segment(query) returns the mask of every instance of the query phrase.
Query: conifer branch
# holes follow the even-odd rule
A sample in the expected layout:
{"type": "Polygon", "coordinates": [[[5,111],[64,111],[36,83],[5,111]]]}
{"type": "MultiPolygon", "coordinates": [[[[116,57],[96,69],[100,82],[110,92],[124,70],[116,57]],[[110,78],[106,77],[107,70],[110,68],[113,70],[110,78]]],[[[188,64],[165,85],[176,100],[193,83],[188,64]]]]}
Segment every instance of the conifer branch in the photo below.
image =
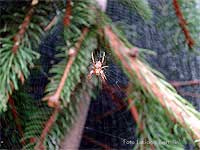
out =
{"type": "Polygon", "coordinates": [[[34,12],[34,7],[31,7],[26,16],[22,24],[21,24],[19,32],[14,36],[13,41],[14,39],[14,44],[12,48],[12,52],[16,54],[17,51],[20,45],[21,41],[22,40],[27,29],[30,23],[30,21],[34,12]]]}
{"type": "MultiPolygon", "coordinates": [[[[133,100],[129,98],[128,101],[128,102],[130,109],[131,114],[133,118],[137,124],[140,132],[143,132],[144,128],[143,121],[139,119],[139,115],[138,111],[136,107],[132,102],[133,102],[133,100]]],[[[155,150],[155,147],[151,142],[150,145],[151,150],[155,150]]]]}
{"type": "MultiPolygon", "coordinates": [[[[30,23],[30,21],[33,15],[34,11],[34,7],[32,5],[26,16],[23,22],[20,27],[20,29],[16,35],[14,36],[13,41],[14,39],[14,44],[12,48],[12,52],[15,54],[16,54],[21,42],[21,41],[23,38],[28,27],[30,23]]],[[[22,83],[23,84],[25,80],[24,78],[24,74],[23,76],[22,72],[20,72],[20,79],[22,83]]]]}
{"type": "Polygon", "coordinates": [[[67,0],[65,15],[63,20],[64,26],[69,26],[70,24],[70,18],[72,14],[72,4],[71,0],[67,0]]]}
{"type": "Polygon", "coordinates": [[[55,25],[58,19],[58,17],[59,16],[55,15],[48,25],[44,28],[44,31],[47,31],[51,29],[53,25],[54,26],[55,25]]]}
{"type": "Polygon", "coordinates": [[[75,48],[74,49],[70,49],[68,55],[69,53],[69,59],[64,71],[63,75],[61,79],[57,89],[55,93],[52,96],[44,98],[44,100],[48,100],[48,104],[50,107],[54,107],[60,104],[59,99],[66,80],[71,67],[78,53],[78,52],[80,49],[82,43],[89,30],[88,28],[84,28],[82,34],[75,45],[75,48]]]}
{"type": "MultiPolygon", "coordinates": [[[[139,129],[139,131],[142,135],[144,131],[144,122],[142,118],[140,120],[139,118],[139,114],[137,108],[133,103],[132,105],[133,100],[132,99],[128,99],[128,102],[130,109],[131,114],[137,125],[139,129]]],[[[149,143],[150,147],[151,150],[155,150],[155,147],[153,143],[149,143]]],[[[144,133],[144,136],[145,140],[152,142],[150,138],[149,140],[148,138],[144,133]]]]}
{"type": "Polygon", "coordinates": [[[97,141],[90,137],[85,135],[83,135],[83,138],[87,140],[87,141],[92,143],[101,147],[105,150],[111,150],[114,149],[109,146],[98,141],[97,141]]]}
{"type": "Polygon", "coordinates": [[[106,37],[109,41],[110,46],[113,50],[114,53],[124,67],[126,72],[132,76],[130,77],[136,77],[138,81],[139,80],[142,87],[148,92],[153,95],[155,99],[159,102],[164,109],[169,112],[171,119],[171,117],[175,119],[180,125],[188,131],[193,139],[198,140],[200,139],[200,119],[199,121],[200,116],[198,112],[190,105],[188,105],[187,101],[182,98],[168,87],[171,87],[166,82],[162,81],[151,72],[149,67],[143,63],[137,58],[134,58],[130,57],[129,53],[130,49],[124,45],[120,39],[114,34],[111,28],[107,26],[107,27],[104,28],[105,35],[106,37]]]}
{"type": "Polygon", "coordinates": [[[196,93],[186,92],[180,92],[180,94],[184,96],[188,96],[198,98],[200,98],[200,94],[196,93]]]}
{"type": "MultiPolygon", "coordinates": [[[[25,136],[24,135],[21,124],[20,125],[20,121],[17,110],[16,109],[13,98],[10,96],[9,97],[8,102],[11,108],[12,114],[15,121],[15,123],[21,137],[25,136]]],[[[23,139],[21,142],[22,145],[25,145],[25,141],[23,139]]]]}
{"type": "Polygon", "coordinates": [[[108,111],[102,114],[95,117],[96,119],[94,120],[99,121],[108,116],[112,115],[112,114],[121,110],[127,106],[124,105],[120,105],[122,106],[118,106],[116,109],[108,111]]]}
{"type": "MultiPolygon", "coordinates": [[[[26,31],[26,30],[28,27],[30,23],[30,21],[34,12],[34,7],[32,6],[37,4],[37,3],[33,1],[31,2],[33,2],[31,7],[26,16],[24,19],[23,23],[20,25],[20,29],[17,34],[13,37],[14,43],[12,48],[12,52],[15,54],[16,54],[19,47],[26,31]]],[[[13,98],[12,99],[11,94],[8,99],[8,102],[11,108],[12,114],[15,121],[15,123],[21,137],[25,136],[24,135],[21,124],[20,125],[20,121],[17,110],[15,106],[13,98]]],[[[25,80],[24,76],[22,72],[18,73],[20,74],[19,77],[22,83],[23,84],[25,80]]],[[[12,82],[10,82],[11,90],[14,91],[14,86],[12,82]]],[[[25,141],[23,139],[21,142],[22,145],[25,145],[25,141]]]]}
{"type": "Polygon", "coordinates": [[[138,125],[141,131],[143,130],[142,124],[139,124],[139,116],[136,106],[133,104],[131,103],[133,102],[132,99],[128,99],[128,103],[130,107],[130,111],[133,117],[133,118],[138,125]]]}
{"type": "Polygon", "coordinates": [[[44,143],[44,139],[45,141],[46,136],[49,132],[53,125],[56,120],[56,118],[59,112],[60,108],[59,106],[58,106],[54,108],[54,110],[52,114],[48,120],[45,124],[44,128],[41,134],[38,142],[35,147],[35,150],[43,150],[45,149],[43,145],[44,143]]]}
{"type": "Polygon", "coordinates": [[[195,43],[192,37],[191,36],[189,31],[187,27],[187,24],[186,20],[185,20],[181,10],[180,6],[178,2],[178,0],[173,0],[173,6],[177,17],[179,22],[179,24],[185,36],[186,41],[189,47],[191,48],[193,47],[195,43]]]}
{"type": "Polygon", "coordinates": [[[84,101],[83,97],[90,98],[92,94],[92,91],[93,87],[98,83],[94,80],[92,83],[87,81],[84,79],[83,81],[76,85],[76,87],[72,94],[71,92],[70,98],[72,99],[67,108],[61,108],[60,106],[53,109],[53,111],[48,107],[44,106],[39,108],[40,109],[32,114],[34,115],[30,117],[30,121],[27,125],[25,129],[25,136],[21,139],[29,141],[29,143],[27,142],[25,146],[22,148],[27,149],[34,149],[38,150],[45,149],[52,149],[52,147],[56,148],[61,141],[61,137],[65,137],[64,136],[68,130],[68,133],[71,126],[73,122],[74,124],[75,115],[77,115],[78,104],[80,100],[80,99],[84,101]],[[56,138],[56,141],[51,142],[51,139],[53,139],[56,138]],[[38,134],[40,134],[40,138],[37,138],[38,134]]]}
{"type": "Polygon", "coordinates": [[[177,87],[186,86],[199,85],[200,85],[200,80],[192,80],[188,81],[170,81],[170,82],[173,86],[177,88],[177,87]]]}

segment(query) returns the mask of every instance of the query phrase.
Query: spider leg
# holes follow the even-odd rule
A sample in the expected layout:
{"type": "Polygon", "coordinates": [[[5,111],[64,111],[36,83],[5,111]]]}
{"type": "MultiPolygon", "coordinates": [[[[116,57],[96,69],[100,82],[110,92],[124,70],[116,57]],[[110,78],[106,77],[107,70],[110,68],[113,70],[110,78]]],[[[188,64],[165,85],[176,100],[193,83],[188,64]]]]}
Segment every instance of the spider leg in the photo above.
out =
{"type": "Polygon", "coordinates": [[[108,66],[105,66],[101,67],[102,69],[105,68],[110,67],[108,66]]]}
{"type": "Polygon", "coordinates": [[[103,55],[101,63],[102,61],[102,65],[103,64],[105,56],[105,52],[103,52],[103,55]]]}
{"type": "Polygon", "coordinates": [[[94,71],[93,70],[89,72],[91,73],[88,74],[88,79],[90,80],[91,79],[93,74],[94,74],[94,71]]]}
{"type": "Polygon", "coordinates": [[[102,80],[104,81],[107,80],[107,79],[102,69],[100,72],[102,80]]]}
{"type": "Polygon", "coordinates": [[[92,53],[92,59],[94,65],[95,63],[93,52],[92,53]]]}

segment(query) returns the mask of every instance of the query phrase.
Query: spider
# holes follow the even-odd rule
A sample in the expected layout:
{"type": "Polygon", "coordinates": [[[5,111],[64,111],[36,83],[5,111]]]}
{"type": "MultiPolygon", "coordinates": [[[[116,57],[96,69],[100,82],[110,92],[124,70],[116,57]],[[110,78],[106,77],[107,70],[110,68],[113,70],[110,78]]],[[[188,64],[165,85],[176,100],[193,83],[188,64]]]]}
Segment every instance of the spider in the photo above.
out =
{"type": "Polygon", "coordinates": [[[93,61],[92,69],[89,74],[88,77],[90,79],[91,79],[93,74],[98,75],[96,76],[101,76],[101,77],[103,81],[107,80],[103,69],[109,66],[102,66],[103,62],[104,64],[105,52],[103,54],[102,60],[100,61],[101,60],[95,61],[94,56],[92,51],[92,63],[93,61]]]}

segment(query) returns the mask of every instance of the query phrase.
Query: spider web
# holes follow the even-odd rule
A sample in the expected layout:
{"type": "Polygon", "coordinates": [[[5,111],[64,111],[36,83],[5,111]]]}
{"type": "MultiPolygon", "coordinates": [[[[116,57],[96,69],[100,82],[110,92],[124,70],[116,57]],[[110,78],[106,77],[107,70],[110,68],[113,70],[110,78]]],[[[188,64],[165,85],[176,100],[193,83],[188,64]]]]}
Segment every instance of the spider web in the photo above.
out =
{"type": "Polygon", "coordinates": [[[135,132],[134,130],[135,124],[130,113],[125,104],[123,100],[126,96],[123,90],[123,86],[128,85],[128,80],[118,66],[114,64],[109,64],[109,68],[105,70],[107,78],[107,82],[106,86],[113,89],[112,92],[107,90],[104,86],[101,91],[100,90],[96,100],[92,100],[89,112],[88,117],[84,130],[83,138],[81,144],[80,149],[102,148],[102,146],[111,148],[120,149],[124,148],[125,149],[129,148],[133,148],[133,145],[127,145],[123,142],[124,139],[129,140],[135,140],[134,134],[135,132]],[[94,139],[92,144],[90,139],[88,142],[88,138],[85,138],[85,136],[94,139]],[[94,141],[97,141],[102,144],[94,144],[94,141]],[[115,98],[114,98],[110,95],[115,95],[115,98]]]}

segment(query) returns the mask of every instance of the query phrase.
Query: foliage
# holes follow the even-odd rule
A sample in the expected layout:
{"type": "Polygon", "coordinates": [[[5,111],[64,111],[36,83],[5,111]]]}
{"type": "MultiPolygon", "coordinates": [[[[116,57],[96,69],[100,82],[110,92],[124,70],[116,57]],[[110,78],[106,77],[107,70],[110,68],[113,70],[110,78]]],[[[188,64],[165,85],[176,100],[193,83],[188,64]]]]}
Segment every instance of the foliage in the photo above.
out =
{"type": "MultiPolygon", "coordinates": [[[[73,9],[72,16],[75,12],[77,16],[75,16],[71,19],[70,24],[69,26],[65,27],[64,36],[65,34],[65,44],[62,48],[58,48],[56,58],[61,61],[57,64],[56,64],[51,68],[49,73],[53,75],[50,79],[50,81],[46,88],[47,97],[51,95],[56,91],[62,77],[69,58],[68,55],[70,48],[75,48],[75,44],[76,44],[78,39],[81,35],[82,33],[81,28],[84,26],[90,27],[95,21],[95,17],[93,12],[91,11],[87,11],[86,8],[91,5],[90,1],[76,1],[73,5],[73,9]]],[[[71,68],[66,81],[63,89],[60,96],[61,96],[62,104],[67,105],[67,103],[70,103],[70,99],[71,91],[73,91],[77,83],[78,83],[82,80],[80,78],[82,74],[86,74],[87,70],[87,66],[89,65],[91,53],[92,51],[93,50],[97,48],[96,34],[95,27],[93,27],[93,28],[86,36],[82,45],[80,49],[80,51],[75,59],[74,63],[71,68]]]]}
{"type": "MultiPolygon", "coordinates": [[[[141,94],[134,92],[131,97],[132,97],[134,105],[136,106],[139,114],[139,120],[140,118],[139,124],[141,124],[143,130],[141,131],[138,125],[137,133],[138,137],[138,141],[141,142],[145,141],[151,143],[144,146],[150,149],[152,145],[157,149],[184,149],[184,145],[188,143],[188,141],[192,142],[192,140],[188,133],[183,129],[180,125],[173,122],[171,120],[167,114],[167,112],[163,110],[163,109],[159,103],[153,99],[150,99],[149,95],[144,94],[141,90],[141,94]]],[[[137,150],[139,149],[143,149],[142,144],[138,144],[133,148],[137,150]]],[[[134,87],[134,89],[138,89],[136,88],[134,87]]]]}
{"type": "MultiPolygon", "coordinates": [[[[97,45],[97,41],[95,39],[95,34],[91,31],[87,37],[85,38],[87,42],[88,43],[84,43],[73,65],[68,75],[68,77],[65,83],[64,89],[62,91],[61,95],[61,99],[64,105],[67,105],[67,103],[70,103],[70,98],[71,92],[69,91],[73,91],[77,83],[81,82],[81,80],[80,78],[82,74],[86,74],[87,70],[87,65],[88,67],[90,59],[90,55],[91,51],[95,49],[97,45]],[[88,60],[89,60],[89,61],[85,61],[88,60]]],[[[53,74],[53,78],[52,76],[48,85],[47,84],[46,92],[48,93],[47,96],[50,95],[51,95],[55,92],[57,88],[61,78],[63,74],[63,71],[66,65],[67,61],[67,59],[65,59],[55,65],[50,69],[50,73],[53,74]]],[[[65,51],[68,50],[65,46],[58,54],[57,53],[58,58],[63,58],[59,56],[65,56],[67,52],[65,51]]]]}
{"type": "MultiPolygon", "coordinates": [[[[168,83],[167,83],[159,73],[148,66],[148,65],[141,62],[140,58],[135,58],[130,55],[130,51],[131,49],[126,46],[113,34],[109,28],[105,28],[105,33],[106,39],[109,45],[110,45],[111,51],[115,58],[117,58],[116,61],[120,64],[130,80],[130,88],[128,91],[128,99],[132,99],[134,104],[136,105],[140,115],[138,124],[139,140],[150,142],[158,142],[153,145],[158,149],[175,148],[179,149],[185,145],[189,141],[193,138],[198,139],[199,134],[200,114],[195,109],[192,105],[183,98],[177,94],[176,90],[168,83]],[[171,144],[158,144],[159,141],[163,143],[167,141],[171,144]]],[[[145,145],[150,148],[151,148],[151,144],[145,145]]],[[[136,146],[142,146],[141,144],[136,146]]],[[[139,147],[136,147],[137,150],[139,147]]],[[[143,147],[139,148],[143,149],[143,147]]]]}
{"type": "MultiPolygon", "coordinates": [[[[59,145],[61,140],[69,129],[71,125],[74,121],[77,111],[77,105],[80,100],[85,100],[81,98],[85,97],[84,96],[84,92],[88,94],[88,96],[92,96],[93,95],[91,82],[90,84],[87,80],[88,79],[82,79],[80,83],[76,85],[76,89],[72,92],[77,94],[71,94],[70,99],[73,100],[69,103],[67,107],[63,108],[59,113],[56,118],[56,120],[50,132],[45,139],[45,148],[48,149],[59,149],[59,145]]],[[[28,120],[25,125],[25,132],[24,137],[20,140],[25,140],[27,144],[22,148],[25,149],[34,149],[40,137],[40,135],[43,129],[44,125],[47,121],[51,115],[53,111],[53,109],[48,107],[47,105],[42,102],[41,101],[39,107],[33,108],[38,110],[28,117],[28,120]],[[29,141],[32,140],[32,142],[29,141]]],[[[97,84],[96,80],[93,80],[93,86],[97,84]]],[[[29,110],[33,112],[33,110],[29,110]]]]}
{"type": "Polygon", "coordinates": [[[11,11],[5,12],[1,17],[1,22],[2,27],[0,31],[1,36],[0,41],[1,46],[0,51],[0,82],[1,82],[0,86],[0,90],[2,97],[5,97],[1,101],[2,104],[0,108],[2,108],[0,111],[5,110],[8,94],[12,94],[12,90],[19,90],[19,84],[18,80],[19,78],[23,84],[24,78],[27,79],[30,73],[28,69],[34,67],[34,61],[39,58],[39,53],[36,52],[37,45],[40,43],[40,38],[44,33],[42,28],[49,20],[43,16],[47,16],[50,10],[50,7],[44,7],[44,5],[38,5],[37,9],[31,8],[33,10],[28,10],[24,7],[21,9],[16,9],[13,17],[11,11]],[[29,24],[28,22],[22,25],[23,19],[27,16],[31,18],[29,24]],[[18,28],[21,24],[21,28],[18,32],[18,28]],[[29,11],[28,15],[26,16],[26,11],[29,11]],[[15,48],[15,53],[14,51],[15,48]]]}
{"type": "Polygon", "coordinates": [[[19,134],[23,134],[18,131],[19,124],[22,129],[24,129],[26,125],[26,124],[29,120],[29,117],[34,113],[32,112],[36,112],[40,110],[38,107],[39,105],[39,103],[32,98],[28,93],[27,95],[27,84],[22,87],[23,86],[20,86],[18,92],[14,92],[12,96],[15,108],[12,107],[14,106],[8,105],[8,109],[6,112],[2,112],[1,117],[1,127],[6,129],[7,130],[2,130],[1,134],[6,138],[3,139],[4,143],[4,147],[0,147],[8,149],[6,148],[13,149],[11,148],[19,149],[21,148],[20,139],[22,135],[19,134]],[[17,113],[15,117],[13,113],[17,113]]]}
{"type": "MultiPolygon", "coordinates": [[[[87,75],[87,68],[89,64],[92,50],[97,48],[96,34],[97,36],[96,27],[91,25],[95,24],[94,23],[96,18],[93,12],[85,9],[91,5],[90,1],[75,1],[72,6],[72,15],[76,14],[70,21],[69,26],[64,27],[64,38],[65,42],[64,45],[57,48],[57,53],[55,57],[60,60],[57,64],[53,65],[49,72],[53,76],[49,78],[50,80],[46,87],[46,97],[53,95],[56,91],[58,87],[64,73],[65,68],[70,58],[69,52],[71,48],[76,48],[76,44],[78,40],[82,33],[81,29],[85,26],[92,28],[88,30],[90,30],[84,38],[84,40],[72,65],[69,72],[60,96],[61,104],[61,109],[55,120],[55,122],[52,127],[52,128],[45,138],[44,143],[45,148],[50,149],[58,149],[61,140],[69,129],[75,118],[78,101],[82,98],[84,93],[87,93],[89,97],[93,94],[92,91],[91,83],[87,83],[88,81],[82,78],[87,75]]],[[[25,135],[22,140],[28,141],[32,138],[35,138],[34,142],[29,142],[22,148],[27,149],[34,148],[38,143],[40,139],[40,135],[43,129],[44,123],[48,121],[53,112],[54,111],[46,106],[44,106],[40,108],[40,110],[35,112],[26,125],[25,131],[25,135]]],[[[92,83],[96,84],[94,79],[92,83]]]]}
{"type": "Polygon", "coordinates": [[[93,80],[92,84],[86,79],[85,79],[81,81],[83,82],[79,84],[78,84],[75,90],[73,92],[77,94],[72,94],[71,97],[71,102],[67,107],[61,111],[57,119],[57,120],[53,126],[53,127],[48,136],[46,139],[45,144],[48,150],[49,149],[58,149],[59,144],[60,146],[61,139],[65,136],[67,132],[69,132],[71,125],[73,124],[77,114],[77,108],[78,104],[80,101],[84,101],[83,97],[87,96],[85,94],[86,92],[90,99],[93,95],[93,90],[92,86],[96,86],[97,83],[96,80],[93,80]]]}
{"type": "Polygon", "coordinates": [[[169,36],[173,37],[169,39],[164,39],[163,44],[168,44],[169,42],[172,46],[171,45],[171,50],[181,50],[179,49],[194,50],[196,53],[200,47],[199,42],[200,44],[200,39],[199,34],[200,30],[199,25],[200,27],[200,17],[199,19],[200,12],[199,5],[200,5],[198,0],[193,0],[187,1],[181,0],[177,0],[177,1],[179,5],[185,21],[186,22],[185,26],[191,36],[192,40],[194,40],[194,45],[193,47],[189,47],[187,41],[187,40],[180,26],[180,22],[175,12],[175,9],[173,5],[172,1],[168,1],[164,8],[161,11],[160,17],[160,21],[157,26],[169,36]]]}

